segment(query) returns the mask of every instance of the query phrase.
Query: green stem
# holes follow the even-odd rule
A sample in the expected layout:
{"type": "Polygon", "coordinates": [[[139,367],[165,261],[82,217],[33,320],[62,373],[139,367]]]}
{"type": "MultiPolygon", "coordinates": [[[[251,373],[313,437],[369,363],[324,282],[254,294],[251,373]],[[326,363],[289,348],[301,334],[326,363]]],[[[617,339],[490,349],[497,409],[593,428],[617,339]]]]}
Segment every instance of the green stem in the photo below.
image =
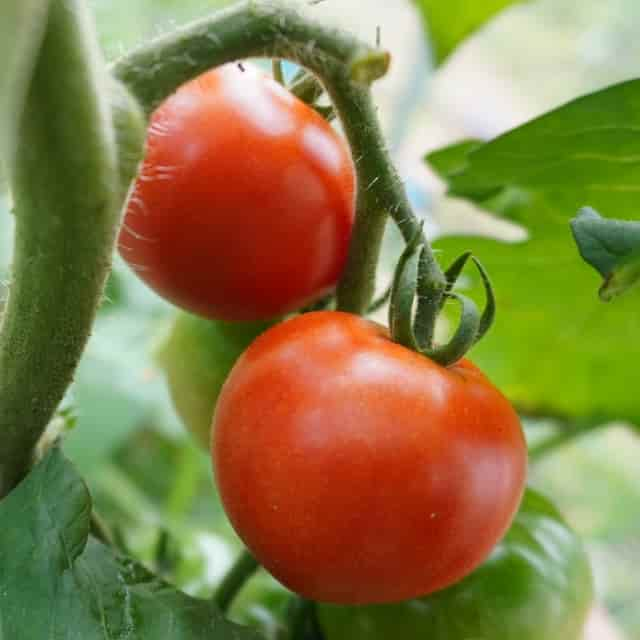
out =
{"type": "Polygon", "coordinates": [[[106,91],[107,80],[85,4],[80,0],[52,0],[46,31],[25,104],[12,178],[16,220],[13,278],[0,332],[0,498],[8,492],[28,470],[33,450],[68,386],[87,340],[111,261],[120,204],[118,179],[116,142],[106,91]]]}
{"type": "Polygon", "coordinates": [[[180,85],[211,68],[235,60],[250,57],[274,57],[292,60],[316,74],[325,86],[340,118],[350,145],[357,173],[358,189],[355,226],[348,262],[338,289],[338,308],[356,313],[365,313],[373,294],[377,262],[387,216],[392,215],[406,240],[413,237],[418,226],[399,178],[390,161],[382,136],[368,85],[386,72],[389,62],[387,53],[363,44],[349,35],[303,18],[293,9],[274,2],[248,2],[195,23],[143,46],[116,62],[112,72],[128,86],[149,113],[180,85]]]}
{"type": "Polygon", "coordinates": [[[317,101],[324,94],[324,88],[322,85],[314,75],[307,72],[305,72],[297,78],[295,78],[289,88],[291,92],[304,102],[311,105],[317,101]]]}
{"type": "Polygon", "coordinates": [[[308,640],[310,635],[315,638],[321,636],[316,628],[315,621],[315,602],[293,595],[287,610],[287,625],[288,629],[287,640],[308,640]],[[310,630],[314,630],[311,635],[310,630]]]}
{"type": "Polygon", "coordinates": [[[282,62],[280,59],[272,59],[272,74],[275,81],[284,86],[286,84],[283,71],[282,62]]]}
{"type": "Polygon", "coordinates": [[[90,532],[94,537],[106,545],[111,547],[115,547],[114,539],[107,525],[97,513],[93,510],[90,517],[90,532]]]}
{"type": "Polygon", "coordinates": [[[373,300],[367,310],[367,314],[372,314],[378,311],[384,307],[389,301],[391,297],[392,290],[392,286],[390,284],[383,292],[379,297],[373,300]]]}
{"type": "Polygon", "coordinates": [[[238,557],[235,562],[218,587],[214,596],[214,601],[222,612],[226,612],[237,594],[248,580],[258,569],[260,565],[248,551],[244,550],[238,557]]]}
{"type": "Polygon", "coordinates": [[[0,81],[0,167],[5,164],[5,169],[9,173],[13,164],[16,147],[16,131],[18,127],[30,81],[45,31],[50,0],[16,0],[2,3],[0,10],[0,81]]]}

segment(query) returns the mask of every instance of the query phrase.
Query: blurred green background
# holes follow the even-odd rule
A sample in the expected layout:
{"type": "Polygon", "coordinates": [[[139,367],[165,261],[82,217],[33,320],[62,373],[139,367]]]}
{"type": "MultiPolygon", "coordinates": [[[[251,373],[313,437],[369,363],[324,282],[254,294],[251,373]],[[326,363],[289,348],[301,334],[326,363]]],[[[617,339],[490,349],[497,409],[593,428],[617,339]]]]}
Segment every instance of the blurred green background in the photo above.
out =
{"type": "MultiPolygon", "coordinates": [[[[540,0],[511,7],[468,41],[435,74],[421,19],[415,7],[405,0],[328,0],[305,9],[324,20],[333,21],[372,41],[380,24],[383,45],[394,53],[392,73],[374,88],[383,123],[394,156],[416,208],[427,218],[431,232],[471,228],[516,238],[519,231],[511,225],[495,223],[443,197],[443,186],[421,161],[425,152],[466,137],[490,138],[576,96],[618,81],[640,76],[640,4],[635,0],[540,0]]],[[[239,545],[217,502],[208,458],[184,432],[171,406],[162,375],[151,357],[175,310],[140,284],[117,259],[94,333],[69,396],[64,417],[70,430],[65,448],[90,484],[100,514],[115,530],[124,547],[192,594],[208,595],[230,563],[239,545]]],[[[599,599],[623,634],[597,630],[591,638],[640,638],[640,582],[634,569],[640,566],[640,441],[632,431],[622,425],[596,431],[552,453],[532,467],[531,482],[552,497],[585,540],[593,562],[599,599]]],[[[226,3],[209,0],[92,0],[104,52],[111,59],[139,43],[226,3]]],[[[6,282],[10,260],[11,215],[0,216],[1,278],[6,282]]],[[[400,244],[396,234],[388,234],[380,286],[387,280],[400,244]]],[[[534,440],[555,429],[551,423],[540,421],[527,425],[528,435],[534,440]]],[[[0,207],[11,208],[6,197],[0,207]]],[[[630,392],[637,381],[629,379],[630,392]]]]}

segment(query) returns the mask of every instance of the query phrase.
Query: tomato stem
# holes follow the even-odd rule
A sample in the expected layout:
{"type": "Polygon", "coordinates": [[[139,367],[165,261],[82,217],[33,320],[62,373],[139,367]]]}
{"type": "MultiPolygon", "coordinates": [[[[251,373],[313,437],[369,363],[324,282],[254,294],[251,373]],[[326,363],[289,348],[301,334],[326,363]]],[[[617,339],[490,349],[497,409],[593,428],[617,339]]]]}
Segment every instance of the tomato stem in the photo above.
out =
{"type": "Polygon", "coordinates": [[[274,58],[272,61],[272,74],[275,81],[284,86],[285,84],[285,80],[283,71],[282,62],[279,58],[274,58]]]}
{"type": "Polygon", "coordinates": [[[33,450],[68,387],[88,338],[110,265],[121,200],[117,161],[117,144],[109,104],[107,78],[85,3],[79,0],[54,0],[50,6],[47,28],[25,104],[11,178],[16,224],[12,283],[0,330],[0,431],[3,440],[0,450],[0,498],[7,493],[29,469],[33,450]]]}
{"type": "Polygon", "coordinates": [[[288,631],[287,636],[288,640],[324,640],[324,636],[317,620],[316,605],[314,601],[305,599],[294,594],[289,602],[286,615],[288,623],[288,631]]]}
{"type": "Polygon", "coordinates": [[[297,73],[288,89],[301,100],[310,106],[326,120],[330,122],[334,120],[336,116],[335,110],[332,105],[323,105],[317,104],[317,100],[324,94],[324,88],[317,78],[312,74],[305,71],[299,75],[297,73]]]}
{"type": "Polygon", "coordinates": [[[101,517],[96,513],[95,509],[91,511],[90,522],[90,531],[93,536],[107,546],[114,547],[116,546],[111,531],[101,517]]]}
{"type": "Polygon", "coordinates": [[[303,71],[303,73],[295,76],[289,89],[294,95],[307,104],[312,105],[321,97],[324,92],[324,88],[317,78],[313,74],[303,71]]]}
{"type": "Polygon", "coordinates": [[[24,106],[30,78],[34,69],[46,27],[50,0],[22,0],[18,2],[3,2],[0,12],[0,59],[3,63],[0,67],[0,165],[4,164],[5,171],[10,172],[14,159],[17,141],[16,134],[24,106]]]}
{"type": "Polygon", "coordinates": [[[389,301],[391,296],[392,291],[392,287],[390,284],[378,297],[373,300],[367,310],[367,314],[372,314],[378,311],[384,307],[389,301]]]}
{"type": "MultiPolygon", "coordinates": [[[[129,88],[149,113],[180,85],[213,67],[241,58],[264,57],[290,59],[316,74],[329,94],[349,142],[357,174],[358,187],[355,223],[348,261],[337,291],[338,309],[355,313],[365,313],[373,296],[377,263],[387,217],[392,216],[407,242],[415,235],[418,223],[406,196],[402,183],[389,158],[369,90],[369,84],[386,73],[390,60],[389,53],[360,42],[352,36],[304,18],[291,8],[276,2],[247,2],[193,23],[173,33],[161,37],[128,54],[115,63],[113,71],[129,88]]],[[[431,255],[431,249],[424,238],[425,254],[431,255]]],[[[435,270],[439,268],[432,257],[435,270]]]]}
{"type": "Polygon", "coordinates": [[[247,581],[259,569],[260,565],[248,551],[244,550],[238,557],[219,585],[214,596],[214,601],[222,612],[227,612],[235,597],[247,581]]]}

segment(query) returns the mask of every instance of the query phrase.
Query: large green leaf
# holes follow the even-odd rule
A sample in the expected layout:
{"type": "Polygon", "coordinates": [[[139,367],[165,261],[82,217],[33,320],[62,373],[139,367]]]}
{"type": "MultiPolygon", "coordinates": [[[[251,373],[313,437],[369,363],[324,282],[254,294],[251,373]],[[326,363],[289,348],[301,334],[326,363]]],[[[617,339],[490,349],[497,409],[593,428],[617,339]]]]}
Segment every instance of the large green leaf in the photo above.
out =
{"type": "MultiPolygon", "coordinates": [[[[494,282],[498,300],[498,315],[495,327],[471,354],[473,358],[521,409],[534,413],[563,415],[571,419],[601,420],[624,419],[640,424],[640,404],[628,385],[635,379],[635,363],[640,356],[640,295],[637,289],[606,305],[597,299],[598,276],[580,257],[572,239],[569,222],[583,205],[593,206],[605,216],[626,219],[638,216],[640,187],[640,81],[633,81],[585,96],[469,152],[465,161],[459,158],[440,165],[454,195],[464,197],[527,227],[530,239],[522,244],[504,244],[491,239],[446,238],[439,241],[445,261],[470,248],[487,266],[494,282]]],[[[481,297],[481,284],[472,271],[468,272],[472,288],[481,297]]]]}
{"type": "Polygon", "coordinates": [[[441,64],[455,48],[467,37],[495,15],[507,7],[516,3],[521,0],[449,0],[445,2],[441,0],[416,0],[417,6],[423,15],[433,49],[436,62],[441,64]]]}
{"type": "Polygon", "coordinates": [[[83,482],[57,449],[53,449],[22,483],[0,505],[0,576],[0,640],[29,640],[49,638],[59,640],[158,640],[259,640],[259,634],[226,621],[211,602],[192,598],[172,588],[129,559],[117,556],[109,549],[89,536],[90,496],[83,482]]]}

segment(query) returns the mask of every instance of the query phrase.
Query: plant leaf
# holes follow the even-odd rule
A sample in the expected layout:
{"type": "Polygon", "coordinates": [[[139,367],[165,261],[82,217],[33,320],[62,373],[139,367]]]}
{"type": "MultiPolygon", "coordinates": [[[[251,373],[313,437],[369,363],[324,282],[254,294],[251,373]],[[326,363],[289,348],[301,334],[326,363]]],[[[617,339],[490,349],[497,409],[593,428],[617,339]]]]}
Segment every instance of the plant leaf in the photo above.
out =
{"type": "Polygon", "coordinates": [[[465,169],[467,165],[469,153],[482,146],[483,141],[478,139],[467,139],[429,153],[425,156],[425,160],[432,168],[437,173],[444,178],[448,178],[465,169]]]}
{"type": "Polygon", "coordinates": [[[439,0],[415,0],[422,15],[429,34],[437,64],[441,64],[462,41],[498,13],[509,6],[518,2],[520,0],[450,0],[446,2],[439,0]]]}
{"type": "MultiPolygon", "coordinates": [[[[634,289],[614,305],[602,305],[592,293],[598,286],[598,276],[577,256],[568,221],[586,204],[616,218],[629,219],[637,215],[640,186],[640,80],[620,84],[577,99],[473,150],[457,159],[447,176],[451,194],[465,198],[486,209],[526,227],[529,236],[526,243],[508,244],[489,239],[452,237],[440,239],[436,246],[444,252],[443,263],[470,249],[486,267],[494,283],[498,305],[495,327],[473,351],[471,356],[522,411],[535,414],[558,415],[567,419],[626,420],[640,424],[640,407],[627,385],[635,375],[634,363],[639,356],[640,292],[634,289]]],[[[470,273],[471,295],[481,295],[480,278],[470,273]]]]}
{"type": "Polygon", "coordinates": [[[640,279],[640,222],[615,220],[602,218],[597,212],[589,207],[584,207],[571,222],[571,228],[582,258],[602,275],[605,281],[600,290],[600,298],[606,302],[623,293],[640,279]]]}
{"type": "Polygon", "coordinates": [[[23,640],[54,638],[58,640],[102,640],[114,638],[127,640],[260,640],[257,633],[226,621],[211,602],[192,598],[174,589],[131,560],[116,555],[112,550],[89,537],[89,519],[92,506],[87,488],[60,451],[54,447],[22,483],[0,503],[0,521],[6,524],[0,530],[0,638],[23,640]]]}

